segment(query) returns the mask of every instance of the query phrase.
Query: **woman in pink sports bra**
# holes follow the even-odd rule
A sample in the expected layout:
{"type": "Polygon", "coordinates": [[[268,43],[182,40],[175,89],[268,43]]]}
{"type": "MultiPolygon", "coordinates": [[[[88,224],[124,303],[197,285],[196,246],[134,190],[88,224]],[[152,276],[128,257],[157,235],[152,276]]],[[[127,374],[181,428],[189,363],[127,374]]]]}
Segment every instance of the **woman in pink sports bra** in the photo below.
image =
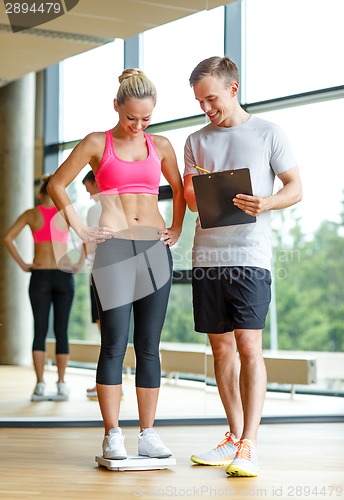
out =
{"type": "Polygon", "coordinates": [[[32,350],[34,366],[37,382],[31,400],[43,400],[45,395],[44,369],[46,360],[46,347],[45,342],[48,331],[49,315],[52,304],[54,308],[54,330],[56,341],[56,361],[58,374],[56,399],[61,400],[68,399],[69,390],[64,381],[65,372],[69,356],[69,346],[67,333],[68,321],[74,293],[74,280],[72,271],[76,270],[68,260],[64,259],[63,271],[56,261],[55,252],[66,255],[69,232],[63,219],[64,227],[52,218],[59,212],[47,193],[47,185],[51,175],[43,177],[38,196],[41,204],[24,212],[9,229],[5,235],[4,242],[12,257],[25,272],[31,272],[29,293],[34,319],[34,337],[32,350]],[[27,224],[31,230],[34,241],[34,258],[32,263],[28,264],[24,262],[15,243],[15,240],[27,224]]]}
{"type": "Polygon", "coordinates": [[[119,120],[113,129],[106,132],[94,132],[84,138],[54,174],[49,184],[49,193],[59,209],[63,210],[69,223],[84,242],[97,242],[92,275],[92,282],[96,296],[101,328],[101,347],[96,376],[98,399],[104,423],[105,434],[102,445],[104,458],[118,460],[125,459],[127,455],[122,431],[119,425],[119,418],[122,382],[122,367],[128,341],[130,317],[134,317],[134,345],[136,357],[136,369],[135,380],[140,428],[138,439],[138,454],[156,458],[169,457],[172,453],[164,444],[153,428],[161,379],[159,352],[160,337],[166,313],[172,278],[172,260],[170,247],[177,242],[181,232],[185,209],[182,182],[173,148],[167,138],[146,133],[156,102],[156,88],[141,70],[125,69],[119,79],[120,84],[114,103],[119,120]],[[91,165],[98,185],[102,210],[99,227],[91,228],[82,223],[71,204],[65,189],[87,164],[91,165]],[[159,185],[162,173],[173,191],[173,213],[171,226],[167,227],[158,207],[159,185]]]}

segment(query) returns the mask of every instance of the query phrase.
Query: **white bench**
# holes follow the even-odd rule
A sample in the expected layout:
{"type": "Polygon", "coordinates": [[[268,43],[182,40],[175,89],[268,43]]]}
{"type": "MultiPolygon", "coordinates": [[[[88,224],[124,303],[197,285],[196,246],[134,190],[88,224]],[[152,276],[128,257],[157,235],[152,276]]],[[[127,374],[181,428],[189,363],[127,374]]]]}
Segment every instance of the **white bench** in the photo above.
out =
{"type": "MultiPolygon", "coordinates": [[[[72,341],[69,343],[70,351],[70,361],[80,363],[97,363],[99,355],[100,347],[99,343],[93,343],[81,341],[72,341]]],[[[129,375],[131,368],[135,367],[135,355],[133,345],[129,344],[127,348],[126,354],[124,359],[123,366],[126,370],[129,375]]],[[[55,360],[55,340],[51,339],[47,339],[46,345],[47,355],[47,360],[55,360]]]]}
{"type": "MultiPolygon", "coordinates": [[[[291,393],[294,394],[296,384],[305,385],[316,383],[317,378],[316,373],[316,359],[314,355],[309,355],[302,356],[294,354],[290,356],[284,353],[283,355],[276,354],[264,353],[264,361],[266,366],[268,383],[287,384],[291,386],[291,393]]],[[[180,373],[195,374],[205,374],[206,378],[215,378],[214,370],[213,357],[209,347],[205,350],[203,346],[196,350],[171,347],[165,344],[160,350],[162,370],[166,372],[166,377],[178,379],[180,373]]]]}
{"type": "MultiPolygon", "coordinates": [[[[165,372],[166,378],[178,380],[180,374],[193,374],[202,376],[210,379],[215,378],[213,360],[211,349],[201,344],[188,344],[162,343],[160,350],[162,371],[165,372]]],[[[294,353],[275,354],[264,352],[264,359],[267,371],[267,383],[287,384],[291,386],[291,393],[294,394],[296,384],[305,385],[316,383],[317,379],[317,360],[314,353],[302,356],[294,353]]],[[[98,343],[92,343],[81,341],[71,341],[70,346],[70,360],[79,363],[97,363],[100,347],[98,343]]],[[[129,375],[135,365],[135,354],[133,344],[128,344],[123,366],[129,375]]],[[[51,360],[55,359],[55,343],[54,339],[47,339],[47,358],[51,360]]]]}

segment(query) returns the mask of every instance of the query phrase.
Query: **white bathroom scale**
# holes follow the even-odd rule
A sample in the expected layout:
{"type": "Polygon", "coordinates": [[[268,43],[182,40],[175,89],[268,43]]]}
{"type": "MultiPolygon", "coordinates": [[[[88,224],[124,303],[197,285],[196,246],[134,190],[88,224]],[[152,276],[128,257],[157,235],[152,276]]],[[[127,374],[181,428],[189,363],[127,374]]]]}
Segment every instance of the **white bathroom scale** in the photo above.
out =
{"type": "Polygon", "coordinates": [[[151,458],[143,456],[129,456],[125,459],[119,460],[110,459],[106,459],[100,456],[96,456],[95,459],[99,466],[105,467],[109,470],[114,471],[131,471],[165,469],[172,465],[176,465],[176,459],[172,457],[166,458],[151,458]]]}
{"type": "Polygon", "coordinates": [[[66,401],[70,398],[67,396],[59,395],[55,393],[46,393],[42,396],[38,396],[40,395],[33,394],[31,398],[31,401],[66,401]]]}

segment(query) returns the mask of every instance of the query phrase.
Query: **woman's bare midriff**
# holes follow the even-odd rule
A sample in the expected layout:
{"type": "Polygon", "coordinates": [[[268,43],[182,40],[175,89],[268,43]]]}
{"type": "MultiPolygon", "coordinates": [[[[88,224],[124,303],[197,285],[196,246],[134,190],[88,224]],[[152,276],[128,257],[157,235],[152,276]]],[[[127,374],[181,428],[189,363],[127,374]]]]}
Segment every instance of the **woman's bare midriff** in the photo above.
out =
{"type": "Polygon", "coordinates": [[[99,223],[100,226],[107,227],[113,230],[118,238],[133,239],[160,239],[159,231],[165,228],[165,223],[158,209],[158,196],[147,194],[130,194],[112,195],[100,194],[100,199],[102,207],[102,211],[99,223]]]}

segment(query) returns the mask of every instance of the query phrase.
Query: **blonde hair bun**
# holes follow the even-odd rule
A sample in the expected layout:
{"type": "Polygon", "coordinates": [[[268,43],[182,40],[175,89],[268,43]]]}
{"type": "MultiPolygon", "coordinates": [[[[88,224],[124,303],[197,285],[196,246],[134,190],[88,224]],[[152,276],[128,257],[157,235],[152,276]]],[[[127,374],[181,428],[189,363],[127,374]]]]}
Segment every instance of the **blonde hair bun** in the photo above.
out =
{"type": "Polygon", "coordinates": [[[137,99],[152,98],[155,106],[156,102],[157,94],[155,86],[148,78],[142,70],[135,68],[125,68],[118,79],[120,83],[117,93],[116,99],[119,106],[123,105],[126,99],[137,99]]]}
{"type": "Polygon", "coordinates": [[[119,77],[118,79],[120,84],[127,79],[130,78],[134,76],[145,76],[143,71],[139,69],[135,68],[126,68],[119,77]]]}

